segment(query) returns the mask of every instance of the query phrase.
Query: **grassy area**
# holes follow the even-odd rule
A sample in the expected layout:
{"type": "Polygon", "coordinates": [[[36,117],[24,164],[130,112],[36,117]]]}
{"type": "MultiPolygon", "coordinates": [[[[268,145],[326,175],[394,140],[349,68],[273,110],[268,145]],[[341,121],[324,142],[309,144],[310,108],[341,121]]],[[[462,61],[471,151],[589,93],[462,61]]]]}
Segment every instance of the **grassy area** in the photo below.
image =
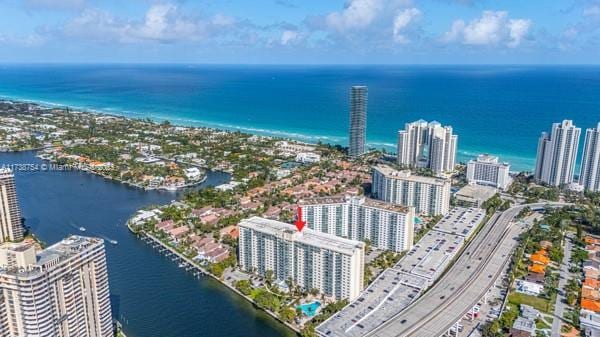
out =
{"type": "Polygon", "coordinates": [[[552,303],[545,299],[538,297],[514,292],[509,295],[508,301],[512,304],[517,306],[523,304],[529,305],[543,312],[550,313],[552,310],[552,303]]]}
{"type": "Polygon", "coordinates": [[[536,328],[539,329],[550,329],[551,327],[551,326],[547,324],[543,321],[541,319],[537,319],[536,322],[536,328]]]}

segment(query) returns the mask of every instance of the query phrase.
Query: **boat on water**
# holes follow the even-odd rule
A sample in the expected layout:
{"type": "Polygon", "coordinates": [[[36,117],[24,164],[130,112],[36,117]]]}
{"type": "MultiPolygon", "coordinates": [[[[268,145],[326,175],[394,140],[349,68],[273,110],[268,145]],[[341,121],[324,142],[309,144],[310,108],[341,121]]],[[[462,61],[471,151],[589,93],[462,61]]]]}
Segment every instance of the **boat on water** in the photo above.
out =
{"type": "Polygon", "coordinates": [[[84,227],[79,227],[79,230],[83,232],[87,231],[86,230],[86,228],[84,227]]]}
{"type": "Polygon", "coordinates": [[[117,245],[118,243],[118,241],[116,240],[110,240],[109,242],[114,245],[117,245]]]}

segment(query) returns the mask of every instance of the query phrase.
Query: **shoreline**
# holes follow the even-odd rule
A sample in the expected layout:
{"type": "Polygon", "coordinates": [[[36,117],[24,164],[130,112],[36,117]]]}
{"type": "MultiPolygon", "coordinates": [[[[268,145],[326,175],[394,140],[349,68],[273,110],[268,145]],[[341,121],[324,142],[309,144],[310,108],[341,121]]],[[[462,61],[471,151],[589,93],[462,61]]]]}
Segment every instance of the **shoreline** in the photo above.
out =
{"type": "MultiPolygon", "coordinates": [[[[192,260],[178,252],[174,249],[152,235],[142,230],[136,231],[132,228],[129,220],[127,223],[128,230],[138,238],[145,237],[167,250],[172,254],[176,255],[180,260],[184,261],[192,268],[197,270],[201,275],[208,276],[215,280],[247,301],[252,304],[254,308],[267,314],[297,334],[300,335],[300,330],[289,323],[284,321],[275,313],[269,310],[258,307],[254,301],[249,297],[245,295],[233,286],[228,284],[227,283],[200,266],[192,260]]],[[[146,243],[145,240],[141,240],[146,243]]]]}
{"type": "MultiPolygon", "coordinates": [[[[235,125],[218,122],[172,117],[153,116],[143,112],[132,111],[128,113],[123,109],[103,109],[84,107],[71,104],[65,104],[12,96],[0,95],[0,100],[16,103],[22,103],[35,104],[45,108],[67,110],[98,115],[102,115],[141,121],[147,118],[156,123],[170,121],[175,126],[198,128],[204,128],[219,131],[235,132],[266,137],[274,139],[291,140],[305,143],[310,145],[325,144],[346,146],[345,140],[346,136],[324,135],[314,135],[291,131],[281,131],[241,125],[235,125]]],[[[531,172],[534,168],[535,162],[535,157],[526,157],[498,152],[489,152],[470,149],[461,151],[457,148],[457,162],[466,162],[480,154],[487,153],[498,156],[503,161],[508,161],[510,165],[519,169],[511,169],[511,173],[531,172]],[[520,159],[517,161],[511,161],[506,159],[520,159]]],[[[371,142],[367,141],[366,145],[377,150],[384,149],[394,154],[396,150],[396,144],[387,140],[377,140],[371,142]]]]}
{"type": "MultiPolygon", "coordinates": [[[[176,192],[180,191],[197,186],[205,182],[208,176],[206,172],[200,180],[177,187],[173,189],[165,188],[149,188],[132,182],[115,179],[110,176],[102,174],[98,172],[92,170],[80,169],[76,169],[76,171],[84,172],[90,174],[95,175],[114,182],[119,183],[136,188],[146,191],[155,191],[176,192]]],[[[41,157],[38,153],[39,149],[30,149],[32,150],[14,151],[6,151],[9,152],[23,152],[30,151],[36,153],[36,158],[54,164],[58,161],[45,158],[41,157]]],[[[209,168],[205,170],[212,171],[209,168]]]]}

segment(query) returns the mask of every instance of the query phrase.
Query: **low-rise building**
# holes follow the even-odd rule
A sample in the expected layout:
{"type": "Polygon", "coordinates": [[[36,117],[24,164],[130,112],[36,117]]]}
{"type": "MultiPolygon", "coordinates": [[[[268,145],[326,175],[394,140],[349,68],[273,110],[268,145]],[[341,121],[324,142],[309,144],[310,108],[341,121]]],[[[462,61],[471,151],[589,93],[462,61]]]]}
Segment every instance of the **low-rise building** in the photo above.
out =
{"type": "Polygon", "coordinates": [[[473,184],[467,184],[458,191],[455,194],[456,203],[461,206],[466,207],[480,207],[483,203],[497,194],[497,189],[492,187],[473,184]]]}
{"type": "Polygon", "coordinates": [[[517,280],[516,283],[516,291],[522,293],[530,295],[536,296],[542,293],[544,289],[544,285],[538,283],[532,282],[525,280],[517,280]]]}

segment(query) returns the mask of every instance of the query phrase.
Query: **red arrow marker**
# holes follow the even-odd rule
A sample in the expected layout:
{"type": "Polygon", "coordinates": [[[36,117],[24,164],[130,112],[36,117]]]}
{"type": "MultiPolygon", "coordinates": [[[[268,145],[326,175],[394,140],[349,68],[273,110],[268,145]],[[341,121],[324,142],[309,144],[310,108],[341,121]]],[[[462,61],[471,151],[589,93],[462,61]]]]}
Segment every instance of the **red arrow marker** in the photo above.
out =
{"type": "Polygon", "coordinates": [[[297,218],[294,224],[300,233],[302,231],[306,223],[307,222],[302,221],[302,211],[301,207],[298,207],[297,210],[297,218]]]}

